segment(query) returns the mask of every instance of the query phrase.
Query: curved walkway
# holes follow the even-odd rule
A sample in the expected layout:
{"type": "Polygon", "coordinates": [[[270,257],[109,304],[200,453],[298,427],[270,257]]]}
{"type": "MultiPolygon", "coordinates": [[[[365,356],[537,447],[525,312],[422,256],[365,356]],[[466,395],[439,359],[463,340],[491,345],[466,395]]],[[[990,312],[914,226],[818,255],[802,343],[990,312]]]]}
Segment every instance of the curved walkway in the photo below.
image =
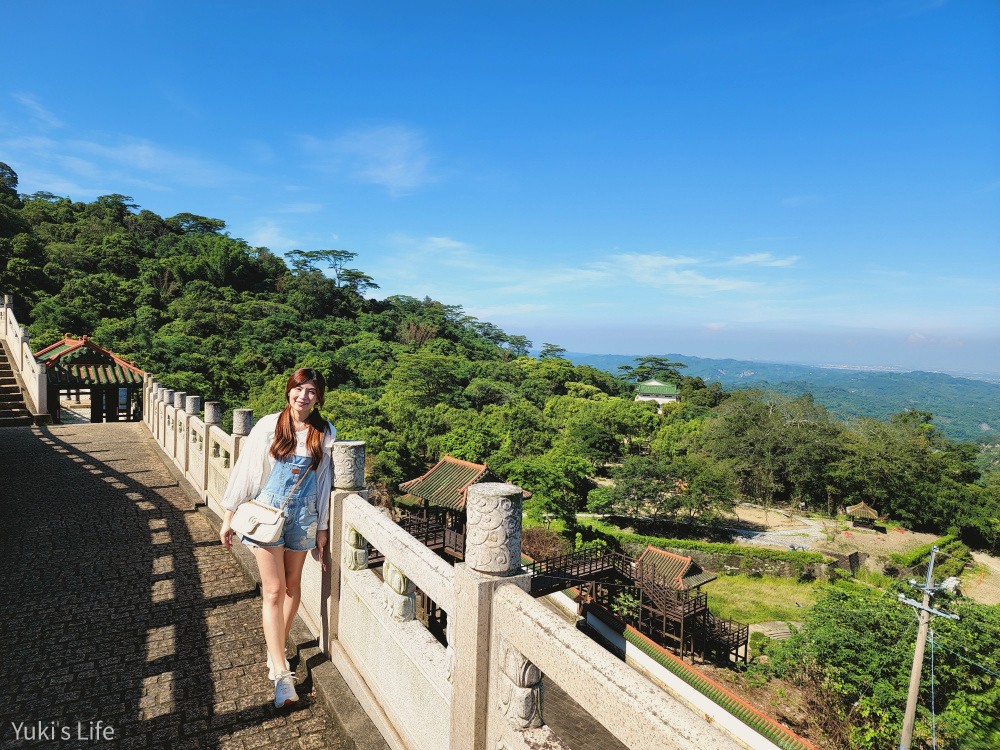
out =
{"type": "Polygon", "coordinates": [[[0,636],[3,642],[3,666],[0,672],[0,748],[40,747],[201,748],[344,748],[352,746],[309,693],[309,681],[299,687],[304,699],[291,711],[272,708],[273,684],[267,680],[258,598],[234,557],[222,548],[211,525],[173,478],[140,425],[123,423],[0,428],[0,636]]]}

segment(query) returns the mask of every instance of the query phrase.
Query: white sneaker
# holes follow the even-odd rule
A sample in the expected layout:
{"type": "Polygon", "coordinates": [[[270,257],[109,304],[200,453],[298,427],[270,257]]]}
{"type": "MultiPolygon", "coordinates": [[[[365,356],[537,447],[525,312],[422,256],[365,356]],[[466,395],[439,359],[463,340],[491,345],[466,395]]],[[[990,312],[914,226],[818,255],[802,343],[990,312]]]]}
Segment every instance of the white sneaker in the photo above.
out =
{"type": "MultiPolygon", "coordinates": [[[[270,653],[267,654],[268,680],[275,681],[279,675],[275,671],[270,653]]],[[[284,671],[290,671],[290,665],[287,656],[284,660],[284,671]]]]}
{"type": "Polygon", "coordinates": [[[274,704],[277,708],[281,708],[289,704],[299,700],[294,684],[294,676],[291,672],[286,670],[280,673],[275,681],[275,693],[274,704]]]}

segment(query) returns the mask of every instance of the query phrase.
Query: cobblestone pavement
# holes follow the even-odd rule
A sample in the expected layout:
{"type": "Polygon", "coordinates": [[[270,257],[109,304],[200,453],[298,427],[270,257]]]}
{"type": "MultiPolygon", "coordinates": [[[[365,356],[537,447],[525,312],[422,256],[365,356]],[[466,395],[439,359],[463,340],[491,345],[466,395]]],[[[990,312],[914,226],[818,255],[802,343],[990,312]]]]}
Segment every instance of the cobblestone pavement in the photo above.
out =
{"type": "Polygon", "coordinates": [[[273,684],[267,680],[259,600],[232,555],[221,547],[213,530],[163,464],[151,440],[137,424],[74,425],[0,428],[0,641],[3,645],[0,673],[0,748],[40,747],[201,748],[347,748],[319,703],[311,700],[309,683],[299,686],[303,698],[293,711],[273,709],[273,684]]]}

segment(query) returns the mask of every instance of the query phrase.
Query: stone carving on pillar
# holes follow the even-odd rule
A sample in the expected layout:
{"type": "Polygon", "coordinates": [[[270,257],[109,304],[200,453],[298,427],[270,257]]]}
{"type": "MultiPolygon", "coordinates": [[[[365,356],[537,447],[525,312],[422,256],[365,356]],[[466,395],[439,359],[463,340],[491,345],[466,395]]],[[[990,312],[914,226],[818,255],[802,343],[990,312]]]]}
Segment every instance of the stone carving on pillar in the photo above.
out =
{"type": "Polygon", "coordinates": [[[368,565],[368,560],[367,543],[364,537],[356,530],[352,526],[344,525],[343,552],[343,561],[345,569],[357,571],[366,569],[368,565]]]}
{"type": "Polygon", "coordinates": [[[518,730],[538,728],[544,725],[542,717],[542,674],[538,668],[529,661],[504,639],[500,638],[501,673],[498,677],[499,685],[499,707],[511,725],[518,730]]]}
{"type": "Polygon", "coordinates": [[[483,573],[502,576],[510,575],[520,570],[522,490],[514,485],[503,483],[481,483],[470,486],[467,492],[467,523],[465,561],[470,568],[483,573]]]}
{"type": "Polygon", "coordinates": [[[415,585],[399,568],[387,560],[383,566],[383,592],[386,609],[394,620],[404,622],[415,619],[416,606],[415,597],[415,585]]]}
{"type": "Polygon", "coordinates": [[[334,489],[339,490],[354,491],[363,490],[365,486],[364,472],[365,450],[365,441],[336,441],[333,447],[332,456],[334,475],[334,489]]]}

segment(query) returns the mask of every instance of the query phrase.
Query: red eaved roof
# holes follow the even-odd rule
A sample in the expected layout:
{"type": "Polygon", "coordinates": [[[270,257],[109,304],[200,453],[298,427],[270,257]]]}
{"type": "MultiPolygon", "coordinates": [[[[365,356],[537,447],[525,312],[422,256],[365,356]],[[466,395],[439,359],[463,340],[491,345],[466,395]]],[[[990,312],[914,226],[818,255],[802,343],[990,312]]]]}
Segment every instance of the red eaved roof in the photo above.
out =
{"type": "Polygon", "coordinates": [[[141,384],[145,373],[139,368],[110,351],[99,346],[90,340],[87,335],[77,340],[68,335],[61,341],[53,344],[35,353],[35,357],[46,366],[49,384],[59,387],[87,387],[95,385],[126,385],[141,384]]]}
{"type": "Polygon", "coordinates": [[[648,545],[636,562],[636,568],[640,578],[651,578],[681,590],[694,588],[715,579],[714,575],[703,572],[690,556],[682,556],[653,546],[648,545]]]}
{"type": "Polygon", "coordinates": [[[399,489],[421,499],[432,505],[459,510],[465,509],[467,488],[483,477],[487,471],[487,466],[458,459],[446,454],[440,461],[422,476],[399,485],[399,489]]]}

